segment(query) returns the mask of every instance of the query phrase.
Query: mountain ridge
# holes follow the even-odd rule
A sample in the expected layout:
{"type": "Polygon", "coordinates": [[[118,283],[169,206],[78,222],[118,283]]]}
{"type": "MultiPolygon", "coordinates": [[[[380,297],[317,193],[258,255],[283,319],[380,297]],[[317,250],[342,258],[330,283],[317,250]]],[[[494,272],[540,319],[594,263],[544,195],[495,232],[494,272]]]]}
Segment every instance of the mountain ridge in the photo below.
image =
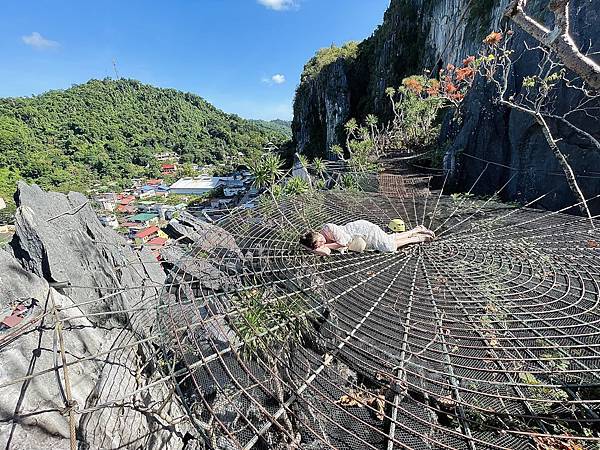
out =
{"type": "Polygon", "coordinates": [[[43,187],[61,190],[83,190],[95,180],[109,180],[125,186],[130,178],[157,175],[160,167],[153,155],[166,151],[172,151],[178,154],[184,162],[203,164],[219,161],[228,156],[237,157],[238,152],[245,154],[261,150],[268,142],[283,143],[290,137],[275,125],[269,127],[223,112],[198,95],[172,89],[158,88],[133,79],[95,79],[63,90],[54,90],[35,96],[0,99],[0,197],[11,197],[17,179],[38,183],[43,187]]]}

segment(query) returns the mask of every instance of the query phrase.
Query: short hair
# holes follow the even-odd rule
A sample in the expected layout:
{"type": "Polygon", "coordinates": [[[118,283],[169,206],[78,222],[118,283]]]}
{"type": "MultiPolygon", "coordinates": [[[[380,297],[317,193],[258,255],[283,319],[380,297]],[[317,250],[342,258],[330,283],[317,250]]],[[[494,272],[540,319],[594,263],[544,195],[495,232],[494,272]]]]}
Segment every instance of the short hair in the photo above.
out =
{"type": "Polygon", "coordinates": [[[320,233],[313,231],[308,231],[300,237],[300,241],[299,239],[300,244],[308,248],[313,250],[317,248],[317,242],[320,235],[320,233]]]}

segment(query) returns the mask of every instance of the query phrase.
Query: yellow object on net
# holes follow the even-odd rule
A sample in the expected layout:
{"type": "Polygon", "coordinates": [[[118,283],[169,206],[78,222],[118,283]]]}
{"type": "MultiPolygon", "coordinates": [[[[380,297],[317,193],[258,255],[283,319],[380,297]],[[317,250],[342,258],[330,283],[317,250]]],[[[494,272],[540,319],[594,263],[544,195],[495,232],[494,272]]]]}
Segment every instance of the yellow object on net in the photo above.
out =
{"type": "Polygon", "coordinates": [[[402,219],[396,218],[398,219],[393,219],[389,222],[388,226],[391,231],[395,232],[402,232],[406,231],[406,227],[405,223],[402,219]]]}

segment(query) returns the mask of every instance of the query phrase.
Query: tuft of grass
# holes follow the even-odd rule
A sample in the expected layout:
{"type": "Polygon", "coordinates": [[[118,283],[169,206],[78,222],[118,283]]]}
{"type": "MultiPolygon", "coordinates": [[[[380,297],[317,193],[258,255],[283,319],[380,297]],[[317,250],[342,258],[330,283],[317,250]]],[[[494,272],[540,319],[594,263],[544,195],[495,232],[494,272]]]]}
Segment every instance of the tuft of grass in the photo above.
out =
{"type": "Polygon", "coordinates": [[[238,336],[244,342],[242,356],[247,359],[265,358],[270,359],[271,352],[276,353],[283,348],[289,348],[300,343],[309,323],[307,314],[305,314],[306,304],[299,294],[286,297],[278,297],[275,292],[256,288],[240,294],[237,302],[242,312],[233,321],[232,325],[238,336]]]}
{"type": "Polygon", "coordinates": [[[542,386],[544,383],[538,379],[535,375],[529,372],[520,372],[519,375],[521,382],[528,385],[528,389],[536,400],[547,400],[547,402],[536,402],[535,406],[541,409],[543,413],[548,413],[553,403],[567,401],[569,398],[567,393],[561,389],[552,387],[542,386]]]}

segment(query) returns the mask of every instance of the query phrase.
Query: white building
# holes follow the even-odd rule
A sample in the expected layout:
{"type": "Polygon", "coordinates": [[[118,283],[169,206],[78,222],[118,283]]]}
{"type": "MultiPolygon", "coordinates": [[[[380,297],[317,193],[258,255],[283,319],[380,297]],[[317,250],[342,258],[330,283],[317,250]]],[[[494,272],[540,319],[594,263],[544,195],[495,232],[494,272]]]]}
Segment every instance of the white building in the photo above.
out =
{"type": "Polygon", "coordinates": [[[157,160],[162,162],[178,159],[177,155],[175,153],[171,152],[164,152],[162,153],[155,154],[156,161],[157,160]]]}
{"type": "Polygon", "coordinates": [[[101,194],[98,194],[95,199],[96,201],[104,211],[112,212],[116,209],[117,203],[117,197],[115,193],[105,193],[101,194]]]}
{"type": "Polygon", "coordinates": [[[193,178],[186,177],[179,180],[171,186],[170,191],[171,194],[186,195],[203,195],[215,189],[221,185],[221,178],[217,177],[211,177],[207,175],[193,178]]]}
{"type": "Polygon", "coordinates": [[[6,208],[6,204],[3,198],[1,196],[0,199],[0,210],[4,209],[6,208]]]}
{"type": "Polygon", "coordinates": [[[107,215],[109,216],[99,216],[99,219],[102,224],[106,227],[110,227],[114,229],[118,228],[119,226],[118,220],[117,220],[116,216],[112,215],[107,215]]]}

